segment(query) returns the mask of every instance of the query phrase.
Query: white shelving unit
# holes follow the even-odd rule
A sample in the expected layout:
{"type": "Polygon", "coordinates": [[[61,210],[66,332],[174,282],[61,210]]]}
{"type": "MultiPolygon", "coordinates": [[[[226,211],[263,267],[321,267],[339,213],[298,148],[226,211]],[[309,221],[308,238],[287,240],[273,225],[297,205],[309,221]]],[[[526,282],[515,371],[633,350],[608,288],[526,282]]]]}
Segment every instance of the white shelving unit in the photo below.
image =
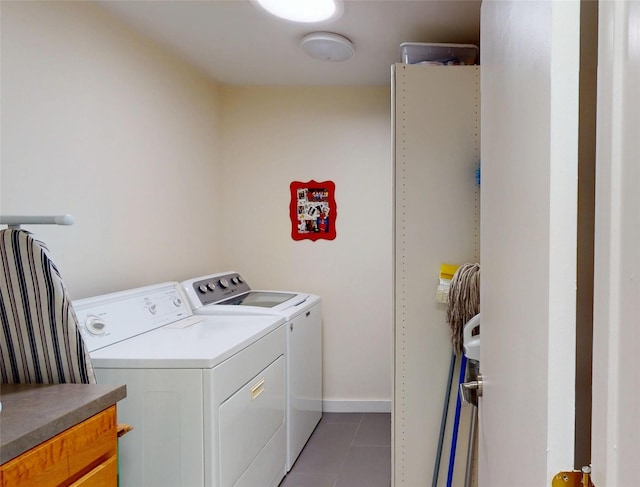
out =
{"type": "MultiPolygon", "coordinates": [[[[436,302],[435,297],[441,263],[459,264],[479,261],[479,191],[474,177],[480,156],[480,66],[429,66],[397,64],[392,67],[392,89],[395,173],[395,291],[392,485],[412,487],[431,485],[451,353],[451,343],[445,318],[446,305],[436,302]]],[[[454,485],[463,485],[468,439],[469,410],[463,410],[458,442],[454,485]]],[[[439,476],[438,487],[446,484],[458,375],[456,370],[439,476]]]]}

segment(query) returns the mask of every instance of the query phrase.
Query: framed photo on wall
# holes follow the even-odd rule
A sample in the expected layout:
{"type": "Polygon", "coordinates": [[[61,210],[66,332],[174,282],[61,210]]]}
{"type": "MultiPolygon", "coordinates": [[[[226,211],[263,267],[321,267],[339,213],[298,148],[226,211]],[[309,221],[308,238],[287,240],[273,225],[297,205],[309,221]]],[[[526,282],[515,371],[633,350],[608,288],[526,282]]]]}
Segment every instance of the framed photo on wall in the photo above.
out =
{"type": "Polygon", "coordinates": [[[305,182],[295,181],[290,184],[291,201],[290,206],[290,215],[292,227],[291,235],[294,240],[309,239],[313,241],[320,239],[332,240],[336,238],[335,224],[337,217],[337,206],[335,200],[335,184],[331,181],[325,181],[319,182],[313,180],[305,182]]]}

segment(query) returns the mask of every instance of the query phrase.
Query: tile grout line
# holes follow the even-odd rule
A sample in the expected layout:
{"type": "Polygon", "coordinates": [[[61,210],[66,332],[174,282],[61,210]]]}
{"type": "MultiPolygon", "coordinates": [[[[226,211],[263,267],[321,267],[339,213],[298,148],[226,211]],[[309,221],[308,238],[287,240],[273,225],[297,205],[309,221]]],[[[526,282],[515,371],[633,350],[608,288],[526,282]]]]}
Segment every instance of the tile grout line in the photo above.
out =
{"type": "Polygon", "coordinates": [[[360,424],[356,431],[356,435],[354,435],[350,449],[353,445],[353,447],[390,447],[392,443],[386,444],[380,444],[370,443],[372,444],[365,443],[359,444],[357,445],[353,444],[355,440],[357,434],[364,419],[364,415],[367,414],[379,414],[377,413],[363,413],[360,424]]]}
{"type": "Polygon", "coordinates": [[[353,444],[361,427],[365,417],[366,413],[362,413],[360,420],[351,441],[349,448],[349,450],[354,446],[353,444]]]}
{"type": "Polygon", "coordinates": [[[355,431],[352,438],[346,453],[335,480],[333,486],[334,487],[336,486],[342,472],[346,463],[346,460],[348,457],[352,447],[353,447],[353,443],[362,424],[364,417],[366,413],[362,413],[361,417],[358,423],[358,426],[355,431]]]}

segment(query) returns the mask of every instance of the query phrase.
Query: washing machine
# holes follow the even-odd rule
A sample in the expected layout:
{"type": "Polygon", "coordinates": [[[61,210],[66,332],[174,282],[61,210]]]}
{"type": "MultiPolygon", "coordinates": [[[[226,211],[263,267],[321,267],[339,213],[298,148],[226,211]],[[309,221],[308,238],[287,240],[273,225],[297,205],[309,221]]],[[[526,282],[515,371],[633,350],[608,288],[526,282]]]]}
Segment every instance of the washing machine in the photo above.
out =
{"type": "Polygon", "coordinates": [[[120,485],[124,487],[236,487],[277,486],[285,475],[286,438],[285,417],[286,405],[285,364],[286,336],[283,317],[262,315],[195,316],[177,281],[80,300],[73,302],[99,383],[127,384],[127,397],[118,404],[118,420],[134,428],[119,441],[120,485]]]}
{"type": "Polygon", "coordinates": [[[224,272],[194,278],[181,283],[195,314],[216,315],[222,314],[249,315],[253,316],[268,314],[284,317],[287,338],[286,355],[287,401],[287,451],[286,472],[290,470],[322,416],[322,333],[321,298],[316,295],[299,292],[264,290],[252,290],[243,277],[237,272],[224,272]]]}

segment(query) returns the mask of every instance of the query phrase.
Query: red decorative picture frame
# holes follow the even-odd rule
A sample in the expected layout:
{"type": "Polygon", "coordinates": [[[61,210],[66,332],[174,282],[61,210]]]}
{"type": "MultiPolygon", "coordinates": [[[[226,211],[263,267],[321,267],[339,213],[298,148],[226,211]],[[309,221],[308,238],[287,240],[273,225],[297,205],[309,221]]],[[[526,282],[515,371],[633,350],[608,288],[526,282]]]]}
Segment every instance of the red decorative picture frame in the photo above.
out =
{"type": "Polygon", "coordinates": [[[290,217],[292,226],[291,235],[294,240],[309,239],[313,241],[320,239],[332,240],[336,238],[335,224],[337,217],[337,207],[335,199],[335,184],[331,181],[316,182],[312,180],[307,182],[293,181],[290,185],[291,200],[290,205],[290,217]]]}

